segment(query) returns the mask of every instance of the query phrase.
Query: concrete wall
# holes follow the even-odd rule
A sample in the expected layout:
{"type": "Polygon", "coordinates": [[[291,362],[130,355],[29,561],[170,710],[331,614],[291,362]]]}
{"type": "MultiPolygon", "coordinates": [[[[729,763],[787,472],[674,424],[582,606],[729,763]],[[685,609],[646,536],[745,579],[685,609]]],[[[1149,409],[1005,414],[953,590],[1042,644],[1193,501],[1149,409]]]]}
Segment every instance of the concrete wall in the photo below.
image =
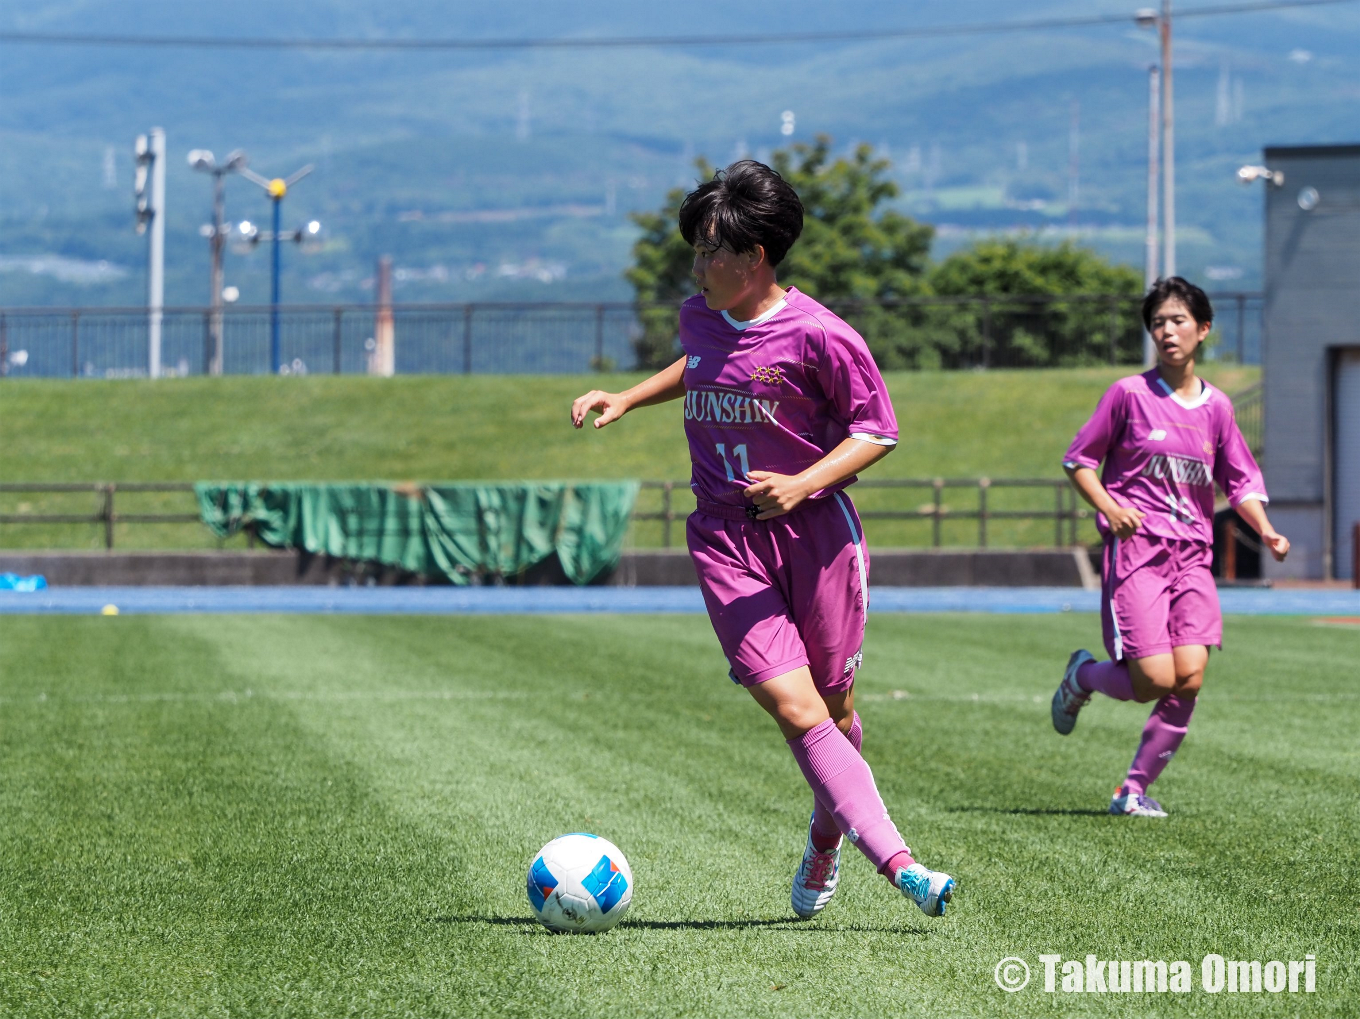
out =
{"type": "Polygon", "coordinates": [[[1283,187],[1266,187],[1265,299],[1263,341],[1265,452],[1263,467],[1270,496],[1272,522],[1291,539],[1295,548],[1285,564],[1265,563],[1266,576],[1321,578],[1332,574],[1332,543],[1328,499],[1330,483],[1331,372],[1335,349],[1360,344],[1360,164],[1360,145],[1338,146],[1274,147],[1265,149],[1265,166],[1285,173],[1283,187]],[[1311,209],[1300,196],[1311,187],[1319,197],[1311,209]]]}

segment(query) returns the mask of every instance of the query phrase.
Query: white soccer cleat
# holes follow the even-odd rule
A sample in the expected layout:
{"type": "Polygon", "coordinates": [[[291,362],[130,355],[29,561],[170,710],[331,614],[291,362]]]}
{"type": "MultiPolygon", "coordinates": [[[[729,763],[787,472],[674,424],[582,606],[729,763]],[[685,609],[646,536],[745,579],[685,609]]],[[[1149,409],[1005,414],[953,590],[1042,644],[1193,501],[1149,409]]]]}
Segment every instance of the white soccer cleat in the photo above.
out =
{"type": "Polygon", "coordinates": [[[1066,667],[1062,680],[1053,697],[1051,704],[1051,712],[1052,724],[1058,733],[1064,735],[1069,734],[1075,726],[1078,712],[1090,701],[1090,694],[1079,686],[1076,676],[1078,670],[1086,663],[1095,661],[1094,656],[1083,648],[1073,652],[1066,667]]]}
{"type": "Polygon", "coordinates": [[[898,868],[894,882],[903,895],[913,900],[926,915],[932,917],[943,916],[955,890],[955,880],[946,873],[931,871],[919,863],[913,863],[907,868],[898,868]]]}
{"type": "Polygon", "coordinates": [[[791,903],[793,911],[802,918],[812,918],[822,911],[834,895],[838,883],[840,851],[843,840],[831,852],[821,852],[813,845],[811,823],[802,861],[795,875],[792,886],[791,903]]]}
{"type": "Polygon", "coordinates": [[[1157,801],[1137,793],[1125,793],[1122,787],[1115,792],[1109,808],[1109,813],[1118,816],[1141,817],[1167,817],[1167,813],[1157,801]]]}

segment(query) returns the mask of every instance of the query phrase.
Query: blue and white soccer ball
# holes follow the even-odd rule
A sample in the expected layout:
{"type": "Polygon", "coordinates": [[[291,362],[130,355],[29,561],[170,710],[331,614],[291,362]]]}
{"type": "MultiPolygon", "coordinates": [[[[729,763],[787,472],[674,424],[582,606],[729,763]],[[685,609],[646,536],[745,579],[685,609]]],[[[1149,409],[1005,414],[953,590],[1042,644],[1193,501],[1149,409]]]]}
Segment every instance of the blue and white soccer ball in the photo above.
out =
{"type": "Polygon", "coordinates": [[[633,878],[628,862],[616,846],[607,840],[591,834],[575,833],[561,836],[546,844],[531,863],[527,878],[527,895],[537,917],[552,932],[597,933],[609,930],[618,923],[630,906],[633,892],[633,878]]]}

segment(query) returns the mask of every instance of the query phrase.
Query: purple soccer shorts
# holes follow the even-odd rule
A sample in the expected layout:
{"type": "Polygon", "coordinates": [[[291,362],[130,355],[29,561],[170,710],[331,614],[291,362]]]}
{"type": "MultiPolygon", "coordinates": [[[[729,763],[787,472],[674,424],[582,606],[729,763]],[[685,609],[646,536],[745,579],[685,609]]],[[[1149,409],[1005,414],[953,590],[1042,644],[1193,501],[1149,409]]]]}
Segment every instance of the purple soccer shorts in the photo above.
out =
{"type": "Polygon", "coordinates": [[[1215,582],[1210,570],[1212,548],[1197,542],[1149,536],[1136,532],[1128,540],[1107,536],[1102,561],[1102,621],[1105,646],[1112,660],[1126,660],[1171,653],[1174,647],[1193,645],[1221,647],[1222,618],[1215,582]]]}
{"type": "Polygon", "coordinates": [[[789,514],[764,521],[748,519],[739,507],[727,508],[704,503],[687,521],[687,542],[714,629],[730,665],[733,680],[749,687],[807,665],[819,692],[825,695],[849,691],[861,659],[865,622],[868,562],[859,518],[849,497],[840,492],[804,503],[789,514]]]}

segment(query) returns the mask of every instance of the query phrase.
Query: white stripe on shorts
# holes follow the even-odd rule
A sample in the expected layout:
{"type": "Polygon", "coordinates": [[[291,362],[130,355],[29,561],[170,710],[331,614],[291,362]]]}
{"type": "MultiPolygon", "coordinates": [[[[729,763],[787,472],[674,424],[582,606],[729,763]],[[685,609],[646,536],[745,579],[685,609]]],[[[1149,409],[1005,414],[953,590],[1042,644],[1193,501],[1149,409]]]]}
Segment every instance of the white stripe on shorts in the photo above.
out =
{"type": "Polygon", "coordinates": [[[1113,642],[1114,652],[1114,660],[1119,661],[1123,659],[1123,640],[1115,612],[1114,599],[1114,583],[1116,579],[1117,558],[1119,550],[1120,539],[1114,536],[1109,575],[1107,579],[1109,594],[1108,598],[1114,634],[1113,642]]]}
{"type": "Polygon", "coordinates": [[[867,572],[865,564],[860,536],[847,506],[839,491],[833,494],[844,515],[854,543],[864,605],[866,612],[869,601],[869,591],[867,581],[867,572]]]}

